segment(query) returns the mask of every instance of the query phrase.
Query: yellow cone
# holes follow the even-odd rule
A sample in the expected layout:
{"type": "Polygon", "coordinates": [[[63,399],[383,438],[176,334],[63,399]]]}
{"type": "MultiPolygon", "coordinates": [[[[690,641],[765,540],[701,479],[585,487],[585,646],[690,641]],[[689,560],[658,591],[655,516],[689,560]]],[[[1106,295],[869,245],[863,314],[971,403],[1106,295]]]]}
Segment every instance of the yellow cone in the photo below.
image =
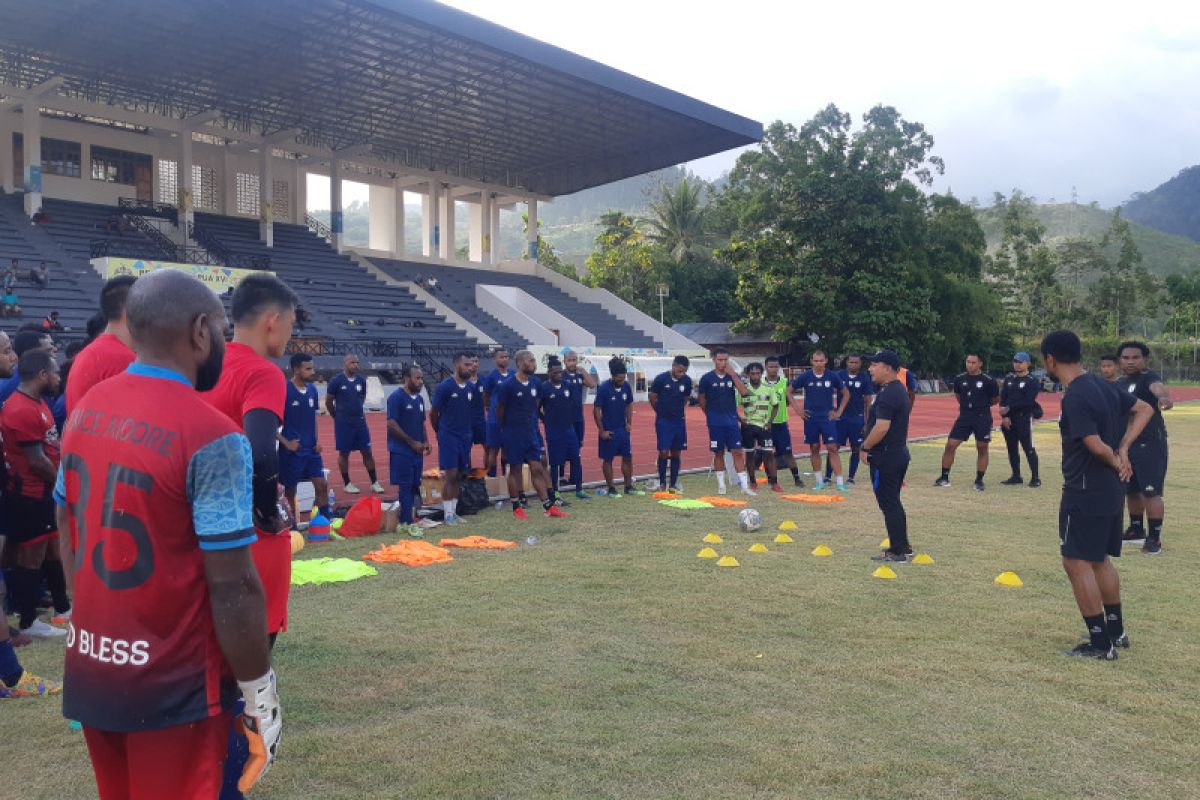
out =
{"type": "Polygon", "coordinates": [[[890,538],[885,537],[879,545],[881,549],[888,549],[891,547],[890,538]]]}
{"type": "Polygon", "coordinates": [[[791,543],[795,541],[786,533],[780,533],[775,536],[773,541],[776,543],[791,543]]]}
{"type": "Polygon", "coordinates": [[[935,563],[932,557],[925,553],[920,553],[912,559],[911,563],[921,565],[930,565],[935,563]]]}
{"type": "Polygon", "coordinates": [[[1015,572],[1009,571],[1003,572],[994,579],[994,584],[999,585],[1013,587],[1023,587],[1023,582],[1015,572]]]}
{"type": "Polygon", "coordinates": [[[717,558],[718,554],[712,547],[705,547],[698,552],[697,557],[699,558],[706,559],[717,558]]]}
{"type": "Polygon", "coordinates": [[[778,530],[783,531],[789,531],[798,530],[798,527],[794,521],[790,519],[784,521],[779,525],[778,530]]]}
{"type": "Polygon", "coordinates": [[[717,562],[717,566],[722,567],[736,567],[740,566],[739,562],[732,556],[722,556],[717,562]]]}
{"type": "Polygon", "coordinates": [[[764,544],[760,543],[755,543],[748,548],[749,552],[759,553],[768,552],[768,548],[764,544]]]}
{"type": "Polygon", "coordinates": [[[722,543],[723,539],[718,534],[714,532],[710,532],[704,537],[702,541],[709,544],[713,544],[722,543]]]}
{"type": "Polygon", "coordinates": [[[884,579],[896,579],[897,577],[896,573],[890,568],[886,566],[879,566],[872,574],[873,577],[884,579]]]}
{"type": "Polygon", "coordinates": [[[828,547],[824,545],[819,545],[811,551],[811,555],[819,557],[827,557],[833,555],[833,551],[828,547]]]}

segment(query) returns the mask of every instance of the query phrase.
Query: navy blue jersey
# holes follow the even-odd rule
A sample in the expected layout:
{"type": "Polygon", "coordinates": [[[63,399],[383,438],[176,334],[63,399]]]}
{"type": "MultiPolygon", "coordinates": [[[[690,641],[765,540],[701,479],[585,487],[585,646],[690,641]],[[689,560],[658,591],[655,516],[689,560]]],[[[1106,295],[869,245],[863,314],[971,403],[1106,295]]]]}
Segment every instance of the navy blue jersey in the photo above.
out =
{"type": "Polygon", "coordinates": [[[347,378],[343,371],[334,376],[329,382],[326,392],[335,398],[335,416],[337,420],[362,418],[366,393],[366,379],[362,374],[357,374],[352,378],[347,378]]]}
{"type": "Polygon", "coordinates": [[[470,402],[472,410],[472,419],[474,423],[483,423],[486,418],[486,413],[483,398],[483,391],[480,382],[476,380],[471,380],[468,385],[471,393],[470,402]]]}
{"type": "Polygon", "coordinates": [[[542,412],[547,430],[560,430],[572,427],[575,417],[576,398],[578,391],[574,384],[568,384],[564,381],[558,387],[549,382],[542,383],[541,402],[542,412]]]}
{"type": "MultiPolygon", "coordinates": [[[[401,386],[387,399],[387,418],[397,422],[402,431],[414,440],[421,442],[427,441],[425,426],[426,409],[423,396],[419,393],[412,396],[401,386]]],[[[388,452],[411,454],[414,452],[407,443],[389,435],[388,440],[388,452]]]]}
{"type": "Polygon", "coordinates": [[[489,399],[488,410],[489,417],[494,419],[496,415],[498,386],[508,379],[514,374],[511,370],[502,374],[498,369],[494,369],[483,379],[481,387],[487,395],[489,399]]]}
{"type": "Polygon", "coordinates": [[[473,408],[476,391],[473,382],[469,381],[464,385],[459,385],[453,376],[447,378],[437,385],[431,400],[431,406],[439,411],[438,433],[443,434],[447,433],[469,437],[472,431],[473,408]]]}
{"type": "Polygon", "coordinates": [[[829,370],[818,376],[810,369],[795,379],[792,385],[793,391],[797,393],[803,391],[804,395],[803,408],[811,414],[826,415],[837,407],[838,401],[843,385],[841,378],[837,373],[829,370]]]}
{"type": "Polygon", "coordinates": [[[584,371],[578,367],[576,372],[572,373],[564,369],[562,383],[571,389],[571,397],[573,405],[573,421],[582,421],[587,388],[584,384],[584,371]]]}
{"type": "Polygon", "coordinates": [[[599,386],[594,402],[595,406],[601,409],[603,429],[611,432],[624,431],[626,408],[634,402],[633,391],[627,379],[619,388],[610,378],[599,386]]]}
{"type": "Polygon", "coordinates": [[[511,378],[501,381],[495,393],[490,397],[495,406],[504,405],[505,411],[502,428],[505,432],[527,431],[532,435],[536,430],[542,383],[535,377],[531,377],[524,384],[514,374],[511,378]]]}
{"type": "Polygon", "coordinates": [[[727,372],[725,376],[718,376],[715,370],[711,370],[700,378],[699,391],[706,399],[706,415],[710,418],[732,417],[736,419],[740,395],[734,383],[732,374],[727,372]]]}
{"type": "Polygon", "coordinates": [[[318,391],[315,386],[308,384],[303,392],[289,380],[286,386],[285,404],[281,435],[288,440],[299,440],[301,449],[310,450],[316,446],[317,436],[318,391]]]}
{"type": "Polygon", "coordinates": [[[656,405],[655,412],[658,419],[680,420],[684,418],[685,409],[693,387],[692,379],[686,373],[677,381],[669,370],[658,375],[652,383],[649,392],[656,395],[656,405]]]}
{"type": "Polygon", "coordinates": [[[875,394],[874,384],[868,373],[861,371],[852,377],[847,370],[840,370],[837,374],[843,385],[849,392],[849,396],[846,406],[843,410],[843,416],[851,418],[865,416],[865,397],[875,394]]]}

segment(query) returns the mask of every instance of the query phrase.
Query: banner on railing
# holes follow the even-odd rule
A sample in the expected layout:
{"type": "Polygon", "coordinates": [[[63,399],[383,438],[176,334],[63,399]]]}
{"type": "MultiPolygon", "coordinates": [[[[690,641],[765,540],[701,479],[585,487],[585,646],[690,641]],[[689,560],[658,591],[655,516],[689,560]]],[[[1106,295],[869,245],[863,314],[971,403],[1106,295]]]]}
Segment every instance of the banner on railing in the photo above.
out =
{"type": "Polygon", "coordinates": [[[221,294],[237,286],[247,276],[265,271],[204,265],[116,257],[92,258],[92,262],[106,279],[122,275],[130,275],[139,276],[163,269],[173,269],[186,272],[212,288],[214,292],[221,294]]]}

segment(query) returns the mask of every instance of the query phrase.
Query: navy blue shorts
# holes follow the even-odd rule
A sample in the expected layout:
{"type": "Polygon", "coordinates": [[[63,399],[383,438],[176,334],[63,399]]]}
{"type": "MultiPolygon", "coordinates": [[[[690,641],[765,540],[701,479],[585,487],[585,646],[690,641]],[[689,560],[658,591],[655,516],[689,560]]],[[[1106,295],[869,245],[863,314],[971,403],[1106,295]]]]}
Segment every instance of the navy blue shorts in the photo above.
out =
{"type": "Polygon", "coordinates": [[[512,432],[503,432],[501,439],[501,444],[504,460],[509,464],[518,464],[541,461],[543,449],[539,435],[524,430],[512,432]]]}
{"type": "Polygon", "coordinates": [[[960,441],[965,441],[974,435],[977,443],[987,443],[991,441],[992,427],[992,418],[990,413],[983,414],[960,415],[954,423],[948,438],[960,441]]]}
{"type": "Polygon", "coordinates": [[[502,439],[501,428],[498,420],[489,419],[486,423],[485,430],[485,446],[489,449],[499,449],[502,445],[502,439]]]}
{"type": "Polygon", "coordinates": [[[864,439],[863,431],[865,423],[864,417],[860,416],[853,417],[843,417],[836,420],[838,434],[836,442],[839,446],[847,444],[855,447],[860,446],[864,439]]]}
{"type": "Polygon", "coordinates": [[[370,433],[365,418],[347,420],[335,420],[335,449],[340,453],[345,453],[370,449],[371,445],[370,433]]]}
{"type": "Polygon", "coordinates": [[[766,452],[773,452],[775,448],[771,427],[764,428],[748,425],[744,427],[743,436],[743,444],[745,449],[750,450],[760,450],[766,452]]]}
{"type": "Polygon", "coordinates": [[[473,442],[465,435],[438,432],[438,467],[443,470],[458,470],[465,472],[469,470],[470,458],[473,442]]]}
{"type": "Polygon", "coordinates": [[[600,438],[598,444],[599,458],[603,461],[611,461],[618,457],[628,458],[632,457],[630,434],[624,428],[613,432],[611,438],[607,439],[600,438]]]}
{"type": "Polygon", "coordinates": [[[486,422],[482,419],[472,421],[472,444],[486,444],[486,422]]]}
{"type": "Polygon", "coordinates": [[[410,456],[403,453],[391,452],[389,462],[390,481],[393,485],[412,488],[420,485],[423,466],[423,456],[414,454],[410,456]]]}
{"type": "Polygon", "coordinates": [[[775,453],[784,455],[791,454],[793,446],[790,430],[788,423],[784,422],[782,423],[772,423],[771,432],[775,453]]]}
{"type": "Polygon", "coordinates": [[[687,436],[686,421],[682,419],[656,419],[655,424],[658,451],[682,451],[687,449],[687,436]]]}
{"type": "Polygon", "coordinates": [[[710,450],[715,453],[725,451],[739,450],[744,449],[741,434],[741,426],[735,417],[727,421],[723,420],[718,421],[708,420],[709,444],[710,450]]]}
{"type": "Polygon", "coordinates": [[[548,460],[551,464],[559,465],[568,463],[580,454],[580,445],[574,427],[559,429],[547,429],[546,436],[548,460]]]}
{"type": "Polygon", "coordinates": [[[321,454],[316,453],[309,449],[301,448],[294,453],[281,446],[279,450],[279,481],[286,489],[295,489],[299,483],[313,478],[324,478],[323,460],[321,454]]]}
{"type": "Polygon", "coordinates": [[[581,417],[573,421],[573,427],[580,446],[581,448],[584,441],[585,427],[584,419],[581,417]]]}
{"type": "Polygon", "coordinates": [[[820,443],[823,438],[826,445],[836,445],[838,441],[838,426],[835,420],[828,419],[827,412],[812,412],[821,418],[815,417],[805,420],[804,429],[805,443],[811,445],[820,443]]]}

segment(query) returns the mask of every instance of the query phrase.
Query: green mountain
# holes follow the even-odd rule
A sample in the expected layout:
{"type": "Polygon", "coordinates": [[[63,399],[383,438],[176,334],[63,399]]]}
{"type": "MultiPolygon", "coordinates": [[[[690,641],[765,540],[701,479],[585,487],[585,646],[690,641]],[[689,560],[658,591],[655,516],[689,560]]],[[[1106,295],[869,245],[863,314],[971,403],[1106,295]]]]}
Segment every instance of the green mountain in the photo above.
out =
{"type": "MultiPolygon", "coordinates": [[[[1151,273],[1163,277],[1172,273],[1187,272],[1200,268],[1200,242],[1181,236],[1170,234],[1131,220],[1131,228],[1135,242],[1143,257],[1143,264],[1151,273]]],[[[1046,229],[1044,240],[1052,246],[1070,238],[1085,238],[1099,240],[1110,225],[1113,213],[1094,204],[1053,203],[1036,206],[1036,215],[1046,229]]],[[[977,216],[987,238],[989,250],[994,250],[999,244],[1002,232],[1002,211],[993,208],[977,209],[977,216]]]]}
{"type": "Polygon", "coordinates": [[[1129,219],[1167,233],[1188,237],[1194,240],[1200,240],[1200,166],[1193,166],[1182,170],[1179,174],[1149,192],[1135,194],[1124,206],[1124,213],[1129,219]]]}

